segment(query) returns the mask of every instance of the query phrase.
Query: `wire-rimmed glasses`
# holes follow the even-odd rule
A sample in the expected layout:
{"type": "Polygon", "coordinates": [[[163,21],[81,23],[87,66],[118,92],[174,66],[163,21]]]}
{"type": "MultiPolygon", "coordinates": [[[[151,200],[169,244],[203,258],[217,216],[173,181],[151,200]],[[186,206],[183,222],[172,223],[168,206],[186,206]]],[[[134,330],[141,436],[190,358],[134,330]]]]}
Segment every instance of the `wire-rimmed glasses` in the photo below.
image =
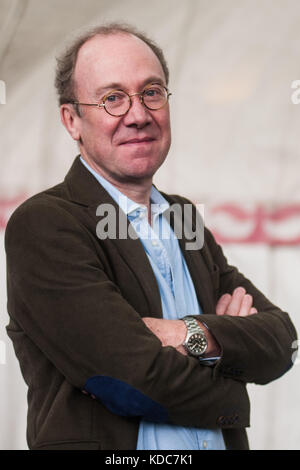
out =
{"type": "Polygon", "coordinates": [[[75,101],[70,102],[75,105],[96,106],[94,107],[104,108],[107,113],[116,117],[124,116],[129,110],[132,105],[131,97],[136,96],[140,96],[140,101],[148,110],[158,110],[166,105],[171,94],[165,86],[157,83],[151,83],[144,88],[142,92],[136,93],[130,95],[121,89],[112,90],[103,97],[100,103],[83,103],[75,101]]]}

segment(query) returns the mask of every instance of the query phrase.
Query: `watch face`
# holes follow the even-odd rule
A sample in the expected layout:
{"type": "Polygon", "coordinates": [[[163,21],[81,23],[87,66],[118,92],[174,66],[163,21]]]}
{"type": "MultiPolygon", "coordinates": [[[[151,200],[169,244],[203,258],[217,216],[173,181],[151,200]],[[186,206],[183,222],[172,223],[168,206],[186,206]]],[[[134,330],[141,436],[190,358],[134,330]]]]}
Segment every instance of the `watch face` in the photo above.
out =
{"type": "Polygon", "coordinates": [[[190,353],[196,356],[202,355],[205,351],[207,348],[207,342],[206,338],[202,334],[196,333],[195,333],[189,339],[186,345],[190,353]]]}

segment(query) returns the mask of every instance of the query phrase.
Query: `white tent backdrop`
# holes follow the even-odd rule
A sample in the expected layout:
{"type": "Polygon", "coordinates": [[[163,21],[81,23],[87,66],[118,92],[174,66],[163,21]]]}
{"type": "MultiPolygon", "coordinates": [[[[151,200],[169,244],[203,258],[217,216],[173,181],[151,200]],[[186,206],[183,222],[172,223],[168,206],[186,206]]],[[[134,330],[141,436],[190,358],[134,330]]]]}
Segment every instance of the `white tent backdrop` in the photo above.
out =
{"type": "MultiPolygon", "coordinates": [[[[77,148],[60,123],[55,93],[53,87],[55,56],[68,36],[76,30],[107,21],[123,21],[132,23],[152,36],[164,49],[171,72],[171,104],[173,143],[168,159],[155,178],[155,182],[163,191],[179,193],[205,205],[206,222],[222,243],[226,254],[271,300],[289,312],[298,330],[300,326],[298,281],[300,277],[300,185],[299,134],[300,105],[292,104],[292,82],[300,78],[300,3],[296,0],[187,0],[183,2],[178,0],[54,0],[0,0],[0,79],[6,84],[6,101],[0,98],[1,171],[0,176],[0,328],[0,449],[26,449],[26,388],[5,329],[8,319],[6,307],[5,258],[3,245],[5,224],[10,213],[25,198],[62,180],[77,152],[77,148]]],[[[283,378],[265,386],[248,385],[252,405],[249,438],[252,449],[300,449],[299,402],[300,368],[297,363],[283,378]]]]}

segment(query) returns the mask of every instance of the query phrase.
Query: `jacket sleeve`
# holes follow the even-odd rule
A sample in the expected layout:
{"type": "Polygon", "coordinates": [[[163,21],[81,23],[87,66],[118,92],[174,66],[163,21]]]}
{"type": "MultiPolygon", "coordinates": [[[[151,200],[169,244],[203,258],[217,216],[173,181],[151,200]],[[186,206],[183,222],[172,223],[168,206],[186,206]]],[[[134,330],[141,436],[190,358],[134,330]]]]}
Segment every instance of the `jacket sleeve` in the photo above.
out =
{"type": "Polygon", "coordinates": [[[208,257],[212,259],[214,272],[219,274],[219,285],[218,298],[225,293],[232,293],[237,286],[243,286],[247,292],[253,296],[253,306],[257,308],[258,313],[247,317],[238,317],[226,315],[222,316],[204,314],[200,319],[205,322],[222,347],[222,357],[215,368],[215,374],[220,373],[226,377],[234,377],[247,382],[253,382],[259,384],[265,384],[283,375],[292,365],[292,355],[297,335],[289,315],[273,304],[246,278],[234,267],[228,264],[221,248],[216,242],[210,231],[205,228],[205,237],[206,243],[204,249],[208,257]]]}
{"type": "Polygon", "coordinates": [[[211,368],[199,365],[196,359],[182,355],[170,347],[163,347],[157,337],[146,327],[139,314],[122,296],[118,287],[108,277],[95,248],[96,240],[78,220],[62,207],[47,204],[35,199],[18,208],[9,221],[6,232],[8,299],[8,311],[11,317],[43,354],[74,387],[92,393],[113,413],[128,416],[140,416],[147,420],[208,428],[219,427],[244,427],[249,425],[249,401],[244,382],[221,376],[215,377],[211,368]],[[232,416],[230,420],[224,420],[224,416],[232,416]]]}

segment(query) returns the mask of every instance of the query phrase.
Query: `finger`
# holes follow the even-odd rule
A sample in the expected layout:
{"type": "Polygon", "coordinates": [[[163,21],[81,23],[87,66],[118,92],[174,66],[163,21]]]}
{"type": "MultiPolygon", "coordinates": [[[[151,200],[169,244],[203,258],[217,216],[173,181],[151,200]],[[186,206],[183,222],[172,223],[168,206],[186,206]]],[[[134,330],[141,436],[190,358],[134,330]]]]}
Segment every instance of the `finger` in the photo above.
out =
{"type": "Polygon", "coordinates": [[[246,294],[246,290],[242,287],[237,287],[233,292],[231,301],[225,313],[225,314],[233,316],[235,316],[239,315],[240,310],[243,299],[246,294]]]}
{"type": "Polygon", "coordinates": [[[246,294],[243,299],[241,305],[239,313],[239,316],[248,316],[252,307],[253,299],[251,295],[247,294],[246,294]]]}
{"type": "Polygon", "coordinates": [[[258,313],[257,309],[254,307],[253,306],[250,310],[250,315],[258,313]]]}
{"type": "Polygon", "coordinates": [[[229,294],[223,294],[218,301],[216,308],[216,314],[219,315],[224,315],[227,308],[231,300],[231,295],[229,294]]]}

